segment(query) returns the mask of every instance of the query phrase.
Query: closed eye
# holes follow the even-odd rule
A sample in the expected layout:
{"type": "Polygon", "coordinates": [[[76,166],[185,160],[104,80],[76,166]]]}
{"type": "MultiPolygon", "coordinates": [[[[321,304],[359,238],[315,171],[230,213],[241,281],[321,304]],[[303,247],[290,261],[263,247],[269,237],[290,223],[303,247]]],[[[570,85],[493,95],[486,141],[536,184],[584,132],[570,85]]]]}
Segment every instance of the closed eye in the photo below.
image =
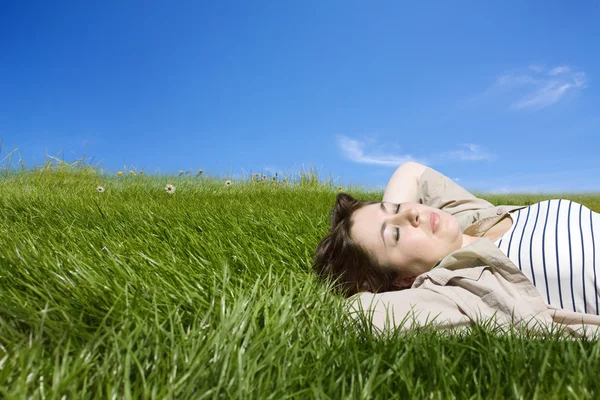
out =
{"type": "MultiPolygon", "coordinates": [[[[395,232],[395,239],[397,243],[399,240],[399,227],[396,227],[395,232]]],[[[397,206],[396,210],[396,214],[398,213],[400,209],[401,204],[400,202],[397,206]]]]}
{"type": "MultiPolygon", "coordinates": [[[[388,225],[386,221],[385,220],[381,226],[380,233],[381,239],[385,247],[387,245],[384,236],[384,232],[385,232],[388,225]]],[[[380,202],[380,209],[381,209],[383,213],[385,213],[389,214],[389,212],[387,208],[386,207],[387,202],[380,202]]],[[[399,202],[396,207],[395,213],[397,214],[400,209],[401,205],[399,202]]],[[[397,227],[396,232],[396,241],[400,240],[399,239],[399,230],[397,227]]]]}

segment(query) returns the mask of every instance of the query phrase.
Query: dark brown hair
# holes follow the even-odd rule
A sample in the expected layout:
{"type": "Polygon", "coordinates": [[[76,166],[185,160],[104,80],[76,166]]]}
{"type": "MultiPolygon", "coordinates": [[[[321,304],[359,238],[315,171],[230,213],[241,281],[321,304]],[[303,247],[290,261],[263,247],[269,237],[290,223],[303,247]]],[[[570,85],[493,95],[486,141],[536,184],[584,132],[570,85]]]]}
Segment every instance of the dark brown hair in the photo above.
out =
{"type": "Polygon", "coordinates": [[[378,263],[375,258],[353,240],[350,234],[353,223],[352,215],[359,209],[365,206],[376,203],[375,201],[358,200],[347,194],[341,193],[336,197],[336,202],[330,213],[330,228],[328,233],[319,243],[315,252],[313,262],[313,269],[317,276],[324,280],[334,284],[335,289],[346,296],[350,296],[358,292],[366,291],[375,293],[399,289],[393,284],[398,274],[391,269],[378,263]]]}

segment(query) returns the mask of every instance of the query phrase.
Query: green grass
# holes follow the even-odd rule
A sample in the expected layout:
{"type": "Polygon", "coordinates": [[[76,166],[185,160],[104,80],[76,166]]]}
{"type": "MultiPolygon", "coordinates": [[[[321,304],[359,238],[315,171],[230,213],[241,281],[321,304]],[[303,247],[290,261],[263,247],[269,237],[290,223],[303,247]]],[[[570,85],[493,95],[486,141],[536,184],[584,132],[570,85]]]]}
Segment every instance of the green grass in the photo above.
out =
{"type": "MultiPolygon", "coordinates": [[[[312,173],[289,178],[286,186],[272,182],[234,182],[228,189],[222,179],[200,177],[120,176],[101,175],[92,169],[68,167],[3,173],[0,185],[0,398],[240,398],[244,399],[329,398],[596,398],[600,395],[600,344],[587,340],[530,339],[514,335],[497,336],[483,327],[461,337],[422,331],[381,340],[347,322],[343,301],[314,279],[310,263],[315,246],[328,229],[328,214],[338,191],[330,182],[322,186],[312,173]],[[177,191],[169,196],[163,187],[172,182],[177,191]],[[107,191],[95,192],[100,183],[107,191]]],[[[484,196],[496,204],[527,204],[557,196],[484,196]]],[[[562,195],[600,212],[600,195],[562,195]]],[[[380,199],[381,195],[350,188],[348,192],[360,198],[380,199]]]]}

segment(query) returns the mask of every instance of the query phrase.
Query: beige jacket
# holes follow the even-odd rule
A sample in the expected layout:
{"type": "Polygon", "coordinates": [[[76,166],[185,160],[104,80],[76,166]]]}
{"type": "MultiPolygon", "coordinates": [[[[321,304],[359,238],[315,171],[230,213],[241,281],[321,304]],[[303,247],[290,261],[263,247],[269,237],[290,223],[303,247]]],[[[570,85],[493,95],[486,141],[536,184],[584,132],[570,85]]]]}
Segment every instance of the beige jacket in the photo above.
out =
{"type": "MultiPolygon", "coordinates": [[[[410,289],[376,294],[360,293],[349,299],[351,315],[358,321],[374,327],[380,332],[391,330],[407,330],[417,326],[433,325],[438,329],[467,329],[477,323],[492,323],[496,326],[539,331],[561,331],[564,335],[584,336],[595,336],[600,330],[600,316],[573,312],[547,305],[536,288],[511,260],[488,239],[483,237],[473,243],[458,250],[438,261],[431,271],[418,276],[410,289]]],[[[481,236],[513,210],[523,208],[525,206],[494,206],[485,200],[477,198],[451,180],[431,168],[427,168],[419,180],[418,202],[444,210],[457,218],[464,233],[474,236],[481,236]]]]}

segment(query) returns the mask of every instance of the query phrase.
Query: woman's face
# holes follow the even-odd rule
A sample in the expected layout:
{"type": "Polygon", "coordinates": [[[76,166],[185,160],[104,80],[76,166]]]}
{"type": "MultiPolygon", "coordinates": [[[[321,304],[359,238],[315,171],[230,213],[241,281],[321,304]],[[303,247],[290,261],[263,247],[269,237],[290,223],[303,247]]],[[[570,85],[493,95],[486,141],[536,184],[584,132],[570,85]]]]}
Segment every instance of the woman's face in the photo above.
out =
{"type": "Polygon", "coordinates": [[[385,202],[364,206],[353,213],[353,224],[350,235],[357,243],[375,257],[380,264],[393,266],[399,273],[399,278],[408,278],[416,276],[430,270],[440,259],[463,246],[463,236],[458,222],[455,217],[444,211],[417,203],[407,202],[400,204],[385,202]]]}

